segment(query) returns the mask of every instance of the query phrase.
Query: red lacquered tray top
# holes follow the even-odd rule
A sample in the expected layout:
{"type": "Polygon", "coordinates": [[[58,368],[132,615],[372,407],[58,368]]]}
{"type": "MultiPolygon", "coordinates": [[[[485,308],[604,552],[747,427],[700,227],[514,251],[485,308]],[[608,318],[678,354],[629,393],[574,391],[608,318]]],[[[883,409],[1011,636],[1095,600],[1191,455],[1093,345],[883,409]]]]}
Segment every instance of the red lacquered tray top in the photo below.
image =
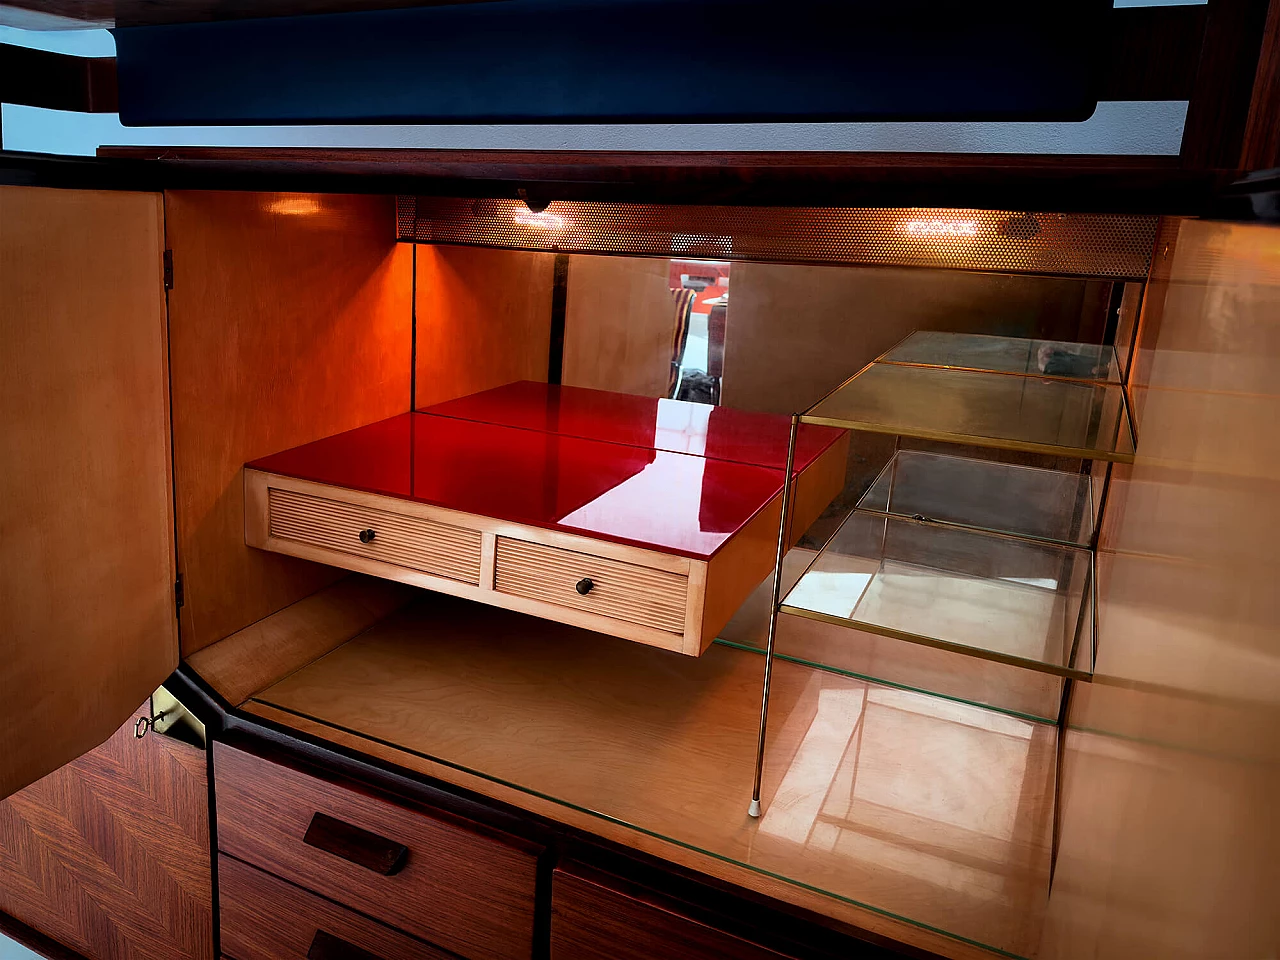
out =
{"type": "Polygon", "coordinates": [[[705,560],[709,558],[781,490],[784,472],[780,469],[439,416],[416,413],[401,415],[251,462],[251,468],[300,479],[416,501],[478,515],[609,540],[705,560]]]}
{"type": "MultiPolygon", "coordinates": [[[[533,430],[785,469],[791,418],[684,401],[660,399],[530,381],[520,381],[425,408],[424,413],[533,430]]],[[[803,424],[798,431],[795,467],[800,472],[846,432],[832,427],[803,424]]]]}

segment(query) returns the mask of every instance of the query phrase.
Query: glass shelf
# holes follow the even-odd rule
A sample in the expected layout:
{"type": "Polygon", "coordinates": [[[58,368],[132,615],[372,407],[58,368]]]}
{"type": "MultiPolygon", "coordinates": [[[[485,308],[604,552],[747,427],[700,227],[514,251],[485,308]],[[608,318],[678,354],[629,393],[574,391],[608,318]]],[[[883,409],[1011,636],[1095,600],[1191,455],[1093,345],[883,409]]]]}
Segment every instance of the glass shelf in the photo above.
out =
{"type": "Polygon", "coordinates": [[[894,435],[1097,460],[1131,463],[1135,452],[1121,385],[878,362],[874,362],[801,415],[801,421],[894,435]]]}
{"type": "MultiPolygon", "coordinates": [[[[1063,677],[920,644],[904,642],[867,631],[853,629],[846,623],[834,624],[802,616],[779,616],[773,656],[809,667],[955,701],[1055,726],[1060,712],[1063,677]]],[[[767,648],[772,578],[764,581],[720,632],[716,642],[765,655],[767,648]]],[[[786,595],[812,563],[819,551],[795,546],[784,557],[781,591],[786,595]]]]}
{"type": "Polygon", "coordinates": [[[920,518],[984,531],[997,532],[1069,546],[1089,546],[1094,528],[1095,500],[1091,475],[914,450],[900,450],[895,454],[857,504],[857,509],[904,518],[920,518]]]}
{"type": "Polygon", "coordinates": [[[1092,555],[1088,550],[1017,539],[951,526],[854,511],[783,600],[782,612],[1066,677],[1089,679],[1092,671],[1094,614],[1091,584],[1092,555]]]}
{"type": "Polygon", "coordinates": [[[883,362],[941,367],[1034,376],[1045,376],[1077,380],[1119,383],[1119,367],[1113,347],[1070,342],[933,331],[917,331],[879,358],[883,362]]]}
{"type": "Polygon", "coordinates": [[[779,660],[774,667],[760,819],[745,813],[755,770],[762,662],[756,653],[715,644],[700,658],[671,657],[639,644],[423,591],[416,600],[331,652],[254,695],[245,711],[505,802],[617,842],[671,857],[728,880],[752,870],[764,891],[851,923],[867,908],[902,922],[1020,957],[1034,956],[1048,891],[1058,730],[1052,726],[920,693],[895,689],[779,660]]]}

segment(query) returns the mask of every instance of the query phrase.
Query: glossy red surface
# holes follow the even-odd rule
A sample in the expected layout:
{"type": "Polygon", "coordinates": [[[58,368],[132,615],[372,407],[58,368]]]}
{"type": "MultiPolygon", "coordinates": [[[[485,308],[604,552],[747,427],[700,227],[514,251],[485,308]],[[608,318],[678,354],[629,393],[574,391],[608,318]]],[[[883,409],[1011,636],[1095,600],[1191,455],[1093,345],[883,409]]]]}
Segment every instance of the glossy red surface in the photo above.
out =
{"type": "Polygon", "coordinates": [[[610,540],[706,560],[780,491],[785,471],[756,465],[446,417],[417,413],[402,415],[251,462],[249,467],[282,475],[427,503],[478,515],[610,540]]]}
{"type": "MultiPolygon", "coordinates": [[[[425,408],[424,413],[624,444],[785,469],[790,426],[790,417],[742,411],[730,408],[528,381],[520,381],[425,408]]],[[[837,428],[803,424],[797,436],[796,470],[802,470],[845,433],[837,428]]]]}

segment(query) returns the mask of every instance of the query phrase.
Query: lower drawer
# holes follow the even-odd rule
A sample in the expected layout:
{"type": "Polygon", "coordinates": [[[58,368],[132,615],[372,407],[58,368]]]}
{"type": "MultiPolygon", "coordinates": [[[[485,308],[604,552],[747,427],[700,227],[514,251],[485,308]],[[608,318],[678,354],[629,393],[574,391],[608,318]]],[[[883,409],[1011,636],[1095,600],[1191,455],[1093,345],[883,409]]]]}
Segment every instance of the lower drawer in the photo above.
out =
{"type": "Polygon", "coordinates": [[[237,860],[220,855],[218,872],[221,943],[223,955],[231,960],[456,960],[452,955],[306,891],[237,860]]]}
{"type": "Polygon", "coordinates": [[[471,960],[528,960],[532,952],[539,848],[523,840],[448,816],[403,805],[385,795],[330,781],[219,742],[213,747],[219,850],[344,905],[471,960]]]}

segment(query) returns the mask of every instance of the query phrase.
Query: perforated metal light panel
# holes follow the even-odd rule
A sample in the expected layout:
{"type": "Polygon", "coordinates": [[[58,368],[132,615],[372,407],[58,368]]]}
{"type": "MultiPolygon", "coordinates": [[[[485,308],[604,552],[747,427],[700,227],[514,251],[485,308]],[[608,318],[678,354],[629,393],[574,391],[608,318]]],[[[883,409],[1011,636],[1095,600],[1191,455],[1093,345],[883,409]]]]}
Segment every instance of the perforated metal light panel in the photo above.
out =
{"type": "Polygon", "coordinates": [[[829,264],[874,264],[1020,273],[1136,279],[1146,277],[1155,240],[1157,217],[952,209],[692,206],[557,201],[535,214],[520,200],[398,197],[397,226],[399,240],[562,252],[829,264]]]}

